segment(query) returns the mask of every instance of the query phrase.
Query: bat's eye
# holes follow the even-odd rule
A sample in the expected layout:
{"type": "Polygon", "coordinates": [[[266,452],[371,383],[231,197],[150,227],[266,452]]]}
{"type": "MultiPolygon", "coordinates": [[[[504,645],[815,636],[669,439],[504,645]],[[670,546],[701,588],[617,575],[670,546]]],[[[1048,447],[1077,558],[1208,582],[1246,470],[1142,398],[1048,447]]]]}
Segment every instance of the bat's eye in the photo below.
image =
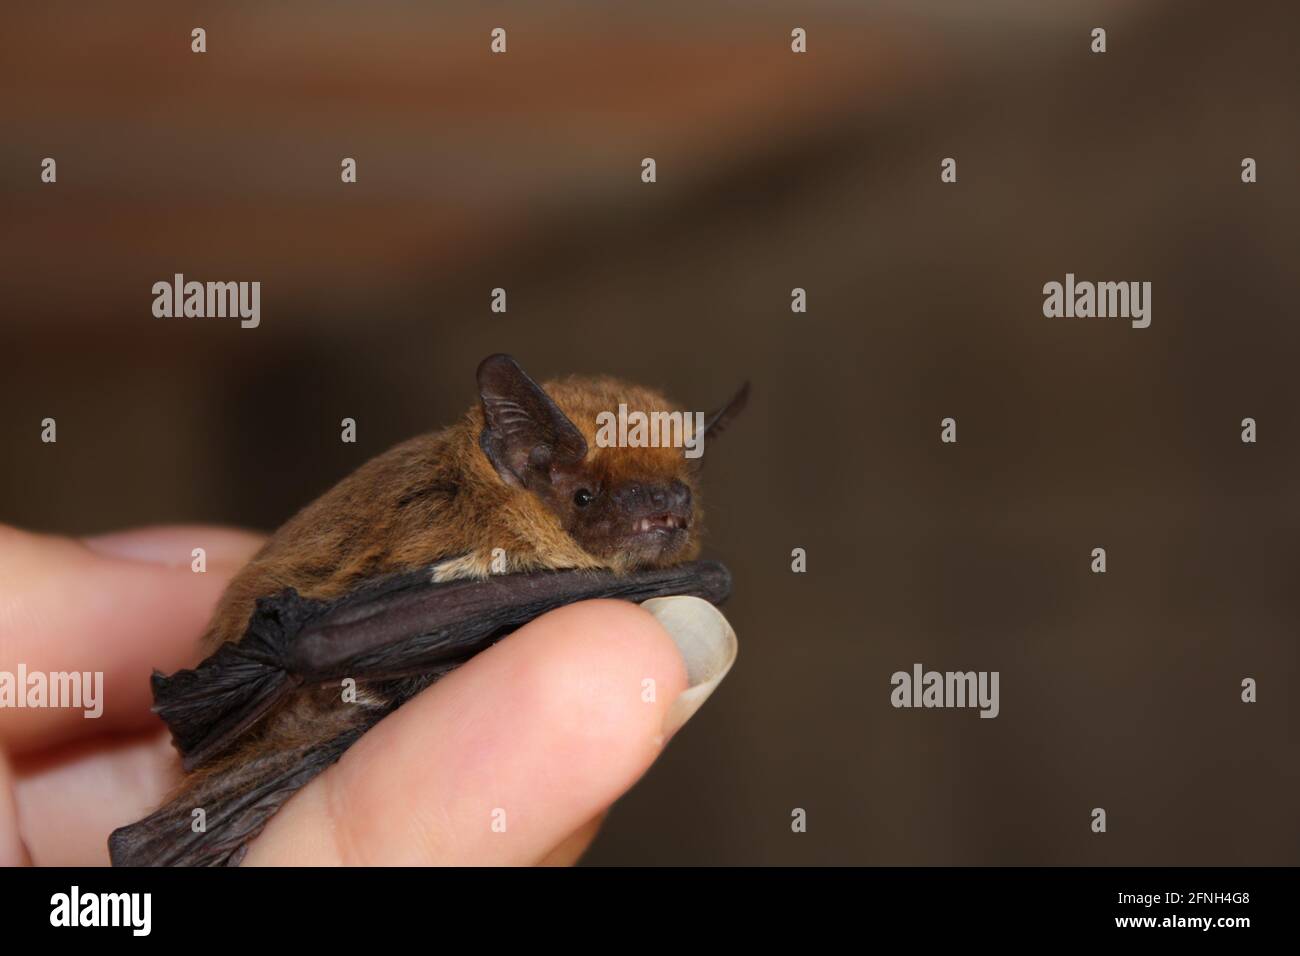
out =
{"type": "Polygon", "coordinates": [[[586,507],[594,498],[593,493],[586,488],[577,490],[574,496],[574,502],[577,507],[586,507]]]}

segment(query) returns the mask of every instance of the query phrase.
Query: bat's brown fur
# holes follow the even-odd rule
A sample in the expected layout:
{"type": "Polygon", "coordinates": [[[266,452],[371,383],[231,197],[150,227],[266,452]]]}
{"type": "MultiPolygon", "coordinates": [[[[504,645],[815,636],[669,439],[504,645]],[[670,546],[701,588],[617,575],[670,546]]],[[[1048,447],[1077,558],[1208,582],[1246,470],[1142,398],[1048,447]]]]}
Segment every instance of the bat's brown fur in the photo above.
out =
{"type": "MultiPolygon", "coordinates": [[[[327,600],[345,593],[360,581],[383,574],[438,564],[441,579],[488,575],[494,548],[504,549],[509,571],[570,568],[621,568],[617,557],[603,560],[583,550],[532,493],[504,482],[479,446],[484,412],[476,405],[453,427],[409,440],[366,463],[291,518],[235,577],[220,602],[203,643],[204,654],[242,634],[257,598],[294,586],[303,596],[327,600]]],[[[542,386],[588,441],[588,468],[612,481],[631,478],[683,481],[691,490],[694,511],[687,548],[673,560],[690,560],[699,554],[701,518],[696,470],[679,448],[597,448],[597,413],[617,410],[620,402],[642,412],[682,410],[654,391],[613,379],[572,377],[542,386]]]]}

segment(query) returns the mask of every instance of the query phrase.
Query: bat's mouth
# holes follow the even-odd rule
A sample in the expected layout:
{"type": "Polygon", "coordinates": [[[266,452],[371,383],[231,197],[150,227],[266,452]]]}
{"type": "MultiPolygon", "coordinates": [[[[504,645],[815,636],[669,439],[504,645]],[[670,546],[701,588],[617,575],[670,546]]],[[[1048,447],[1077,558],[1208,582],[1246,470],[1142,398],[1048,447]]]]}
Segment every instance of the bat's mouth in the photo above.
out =
{"type": "Polygon", "coordinates": [[[642,517],[633,521],[631,529],[634,534],[643,534],[657,532],[685,531],[689,524],[689,518],[685,516],[667,512],[642,517]]]}

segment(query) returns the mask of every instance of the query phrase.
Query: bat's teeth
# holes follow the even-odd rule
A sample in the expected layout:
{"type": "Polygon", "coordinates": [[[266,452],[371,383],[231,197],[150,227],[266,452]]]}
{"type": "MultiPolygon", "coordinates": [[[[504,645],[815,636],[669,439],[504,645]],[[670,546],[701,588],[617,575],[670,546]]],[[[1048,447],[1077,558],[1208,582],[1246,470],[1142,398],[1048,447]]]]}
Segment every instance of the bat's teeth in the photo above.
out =
{"type": "Polygon", "coordinates": [[[672,514],[664,514],[643,518],[632,522],[632,532],[647,532],[654,529],[676,530],[683,529],[687,526],[687,518],[672,514]]]}

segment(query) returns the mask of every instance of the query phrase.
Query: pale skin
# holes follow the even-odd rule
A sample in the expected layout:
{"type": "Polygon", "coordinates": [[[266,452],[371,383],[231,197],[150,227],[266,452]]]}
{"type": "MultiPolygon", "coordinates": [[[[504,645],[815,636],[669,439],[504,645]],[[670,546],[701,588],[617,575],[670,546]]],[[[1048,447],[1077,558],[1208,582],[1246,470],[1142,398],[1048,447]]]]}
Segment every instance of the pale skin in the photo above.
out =
{"type": "MultiPolygon", "coordinates": [[[[250,848],[244,865],[518,865],[574,863],[590,845],[608,808],[647,770],[664,745],[665,715],[687,683],[683,662],[672,639],[649,613],[624,601],[592,601],[559,609],[538,619],[424,691],[363,737],[341,760],[293,797],[250,848]],[[655,682],[654,701],[643,692],[647,678],[655,682]]],[[[104,672],[104,714],[97,720],[67,709],[0,709],[0,865],[107,865],[107,834],[154,809],[180,777],[179,762],[159,719],[150,713],[149,672],[168,672],[197,663],[199,638],[227,581],[264,541],[259,535],[225,529],[190,527],[152,528],[83,541],[0,528],[0,670],[104,672]],[[206,548],[207,572],[191,571],[191,548],[206,548]]]]}

